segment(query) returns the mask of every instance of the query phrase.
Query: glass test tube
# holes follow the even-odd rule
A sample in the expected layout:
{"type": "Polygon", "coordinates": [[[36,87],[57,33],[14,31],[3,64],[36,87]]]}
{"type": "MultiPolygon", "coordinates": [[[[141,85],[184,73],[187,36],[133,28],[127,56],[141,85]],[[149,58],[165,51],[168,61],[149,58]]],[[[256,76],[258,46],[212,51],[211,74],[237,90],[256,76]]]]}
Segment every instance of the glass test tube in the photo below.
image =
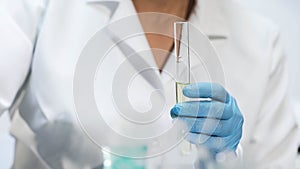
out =
{"type": "MultiPolygon", "coordinates": [[[[174,45],[176,61],[175,69],[176,73],[175,77],[176,81],[176,102],[178,103],[187,101],[192,100],[189,98],[184,96],[182,92],[183,88],[191,83],[191,79],[190,60],[189,37],[189,23],[187,22],[175,22],[174,25],[174,45]]],[[[184,140],[182,144],[181,151],[182,155],[189,155],[191,152],[192,147],[190,143],[188,141],[184,140]]]]}

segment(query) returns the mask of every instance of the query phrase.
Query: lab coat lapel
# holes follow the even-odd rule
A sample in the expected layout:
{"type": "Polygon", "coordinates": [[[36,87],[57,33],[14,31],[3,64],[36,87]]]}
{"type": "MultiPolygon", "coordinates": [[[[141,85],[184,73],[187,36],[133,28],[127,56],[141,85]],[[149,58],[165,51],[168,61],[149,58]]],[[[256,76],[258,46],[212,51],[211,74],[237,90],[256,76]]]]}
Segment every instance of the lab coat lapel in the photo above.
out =
{"type": "MultiPolygon", "coordinates": [[[[94,4],[99,4],[103,5],[108,8],[111,12],[110,13],[110,18],[108,23],[107,32],[115,43],[119,43],[118,47],[123,55],[128,58],[131,64],[137,71],[141,71],[143,67],[144,68],[151,68],[146,73],[142,73],[142,75],[154,88],[158,89],[162,89],[162,86],[159,74],[159,72],[156,67],[157,67],[150,49],[149,45],[145,36],[143,33],[143,29],[139,20],[138,16],[134,16],[137,14],[133,4],[131,0],[86,0],[87,3],[94,4]],[[120,27],[114,27],[114,23],[119,21],[123,18],[126,22],[126,17],[130,18],[130,22],[134,22],[134,24],[130,24],[130,28],[129,32],[125,32],[120,31],[120,27]],[[142,51],[148,51],[146,56],[144,55],[134,55],[132,54],[142,51]],[[137,34],[136,36],[128,38],[129,39],[124,39],[125,35],[131,36],[137,34]]],[[[128,27],[128,25],[125,26],[128,27]]]]}

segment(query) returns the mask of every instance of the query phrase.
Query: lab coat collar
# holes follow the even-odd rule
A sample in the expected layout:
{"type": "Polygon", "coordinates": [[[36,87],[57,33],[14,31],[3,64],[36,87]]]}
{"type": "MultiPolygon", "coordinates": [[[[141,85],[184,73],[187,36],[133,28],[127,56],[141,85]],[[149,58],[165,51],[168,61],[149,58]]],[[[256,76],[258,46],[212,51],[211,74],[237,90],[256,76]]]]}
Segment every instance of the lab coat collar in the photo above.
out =
{"type": "Polygon", "coordinates": [[[118,7],[121,0],[85,0],[87,3],[92,4],[100,4],[104,6],[109,9],[110,13],[110,18],[112,18],[112,17],[116,11],[118,7]]]}
{"type": "MultiPolygon", "coordinates": [[[[223,41],[227,39],[229,35],[228,26],[226,21],[224,17],[223,6],[222,2],[218,0],[198,0],[194,13],[190,16],[190,23],[195,26],[205,34],[206,34],[211,41],[223,41]]],[[[102,5],[106,7],[110,10],[110,16],[109,23],[125,17],[136,14],[136,11],[132,2],[132,0],[84,0],[88,3],[102,5]]],[[[134,50],[138,51],[136,46],[145,46],[146,48],[150,48],[147,42],[146,37],[145,40],[140,43],[134,43],[138,45],[131,46],[134,50]]],[[[157,67],[153,57],[146,57],[148,58],[143,58],[151,67],[157,67]]],[[[159,71],[155,72],[157,79],[156,81],[151,83],[160,83],[158,78],[159,76],[159,71]]],[[[166,65],[163,69],[167,69],[166,65]]],[[[154,78],[149,78],[146,80],[153,79],[154,78]]],[[[134,68],[136,66],[133,64],[134,68]]]]}
{"type": "Polygon", "coordinates": [[[205,34],[207,35],[210,40],[218,40],[227,39],[229,35],[229,30],[228,25],[225,19],[225,14],[223,9],[224,5],[222,4],[223,2],[219,0],[198,0],[195,9],[194,13],[191,15],[190,22],[198,28],[205,34]]]}
{"type": "MultiPolygon", "coordinates": [[[[87,3],[94,4],[100,4],[106,7],[110,10],[110,18],[108,24],[119,20],[128,16],[133,16],[137,13],[133,4],[131,0],[86,0],[87,3]]],[[[137,52],[145,50],[150,49],[148,42],[145,35],[140,35],[140,37],[131,39],[131,43],[121,45],[121,42],[118,46],[120,50],[125,56],[129,55],[128,51],[133,51],[137,52]]],[[[153,55],[151,56],[146,56],[136,57],[134,62],[131,62],[132,66],[139,70],[141,66],[153,68],[157,66],[155,61],[153,55]]],[[[158,70],[153,69],[154,74],[146,73],[144,77],[153,87],[161,89],[162,87],[158,70]]],[[[118,37],[118,32],[110,30],[108,32],[112,38],[116,43],[123,37],[118,37]]],[[[143,32],[143,29],[137,16],[135,27],[131,30],[139,30],[139,32],[143,32]]]]}

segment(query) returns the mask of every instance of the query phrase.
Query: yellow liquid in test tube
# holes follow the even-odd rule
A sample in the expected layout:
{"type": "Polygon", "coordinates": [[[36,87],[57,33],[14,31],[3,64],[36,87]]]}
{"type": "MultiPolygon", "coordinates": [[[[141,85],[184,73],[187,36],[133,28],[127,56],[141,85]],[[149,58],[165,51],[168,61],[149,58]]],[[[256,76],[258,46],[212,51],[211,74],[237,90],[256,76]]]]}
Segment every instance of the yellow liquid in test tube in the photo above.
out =
{"type": "Polygon", "coordinates": [[[189,85],[189,83],[184,83],[176,82],[176,103],[180,103],[183,102],[188,101],[191,99],[185,96],[184,95],[182,91],[184,87],[189,85]]]}
{"type": "MultiPolygon", "coordinates": [[[[176,82],[176,103],[184,102],[187,101],[191,100],[191,99],[185,96],[184,95],[182,91],[184,87],[189,85],[189,83],[182,83],[176,82]]],[[[181,153],[184,155],[190,155],[192,150],[192,144],[185,140],[183,140],[181,149],[181,153]]]]}

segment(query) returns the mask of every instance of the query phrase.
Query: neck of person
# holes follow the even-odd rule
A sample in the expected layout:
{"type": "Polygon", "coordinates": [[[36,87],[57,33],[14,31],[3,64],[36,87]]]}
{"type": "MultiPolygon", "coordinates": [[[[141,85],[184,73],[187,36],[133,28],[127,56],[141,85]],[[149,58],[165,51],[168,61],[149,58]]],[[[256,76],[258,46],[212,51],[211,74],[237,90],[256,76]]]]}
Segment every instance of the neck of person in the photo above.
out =
{"type": "Polygon", "coordinates": [[[164,13],[177,16],[178,17],[186,19],[188,14],[187,15],[189,5],[191,0],[133,0],[133,2],[138,13],[149,12],[153,12],[164,13]]]}

